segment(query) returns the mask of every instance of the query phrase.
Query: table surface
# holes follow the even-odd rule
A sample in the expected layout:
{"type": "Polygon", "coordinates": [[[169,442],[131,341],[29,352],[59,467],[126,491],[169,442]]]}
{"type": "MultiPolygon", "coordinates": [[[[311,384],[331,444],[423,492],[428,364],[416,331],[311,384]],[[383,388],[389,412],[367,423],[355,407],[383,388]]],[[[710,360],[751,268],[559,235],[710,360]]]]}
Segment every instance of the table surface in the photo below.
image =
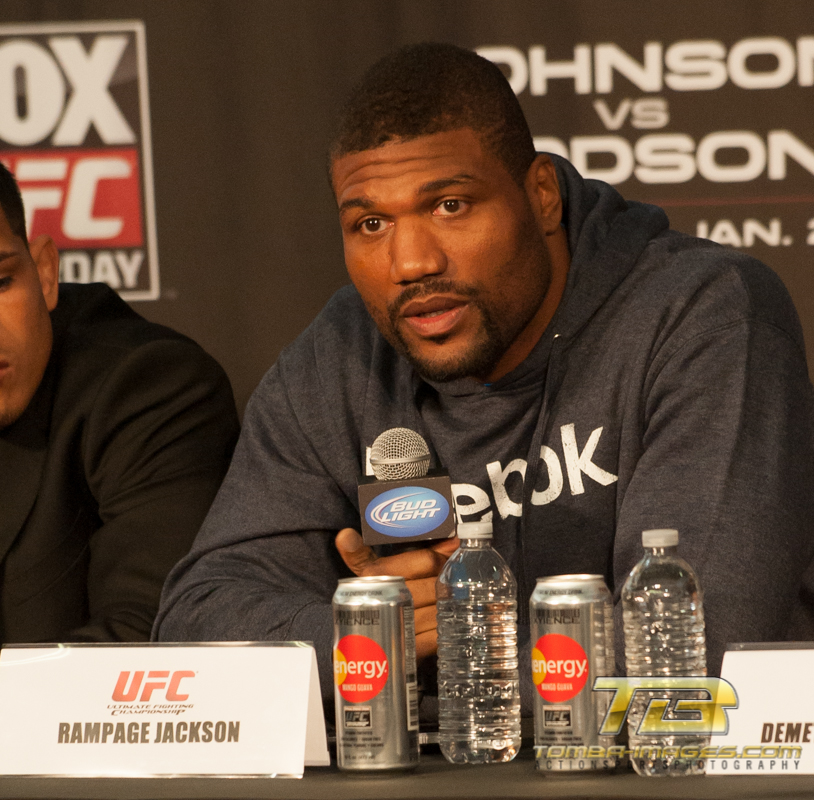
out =
{"type": "Polygon", "coordinates": [[[522,753],[512,763],[499,765],[455,766],[449,764],[439,755],[423,755],[418,769],[408,773],[360,774],[343,773],[336,768],[307,768],[303,779],[235,778],[88,778],[0,777],[0,800],[165,800],[344,800],[422,800],[436,798],[447,800],[501,800],[505,798],[647,798],[693,800],[766,800],[770,798],[814,799],[814,776],[775,775],[675,778],[643,778],[630,772],[614,774],[544,775],[536,771],[532,752],[522,753]]]}

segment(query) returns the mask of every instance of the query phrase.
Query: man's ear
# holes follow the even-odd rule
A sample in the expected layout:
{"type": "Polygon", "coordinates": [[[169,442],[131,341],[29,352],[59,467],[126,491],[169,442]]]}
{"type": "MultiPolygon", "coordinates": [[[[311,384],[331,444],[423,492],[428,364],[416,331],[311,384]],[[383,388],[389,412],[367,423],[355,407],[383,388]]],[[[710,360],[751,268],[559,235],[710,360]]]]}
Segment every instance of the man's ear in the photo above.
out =
{"type": "Polygon", "coordinates": [[[550,158],[543,154],[538,154],[532,163],[526,176],[525,189],[541,230],[546,235],[550,235],[558,231],[562,218],[562,202],[555,168],[550,158]]]}
{"type": "Polygon", "coordinates": [[[55,244],[49,236],[42,235],[29,243],[29,250],[37,269],[42,290],[48,310],[53,311],[57,304],[58,296],[59,262],[59,255],[55,244]]]}

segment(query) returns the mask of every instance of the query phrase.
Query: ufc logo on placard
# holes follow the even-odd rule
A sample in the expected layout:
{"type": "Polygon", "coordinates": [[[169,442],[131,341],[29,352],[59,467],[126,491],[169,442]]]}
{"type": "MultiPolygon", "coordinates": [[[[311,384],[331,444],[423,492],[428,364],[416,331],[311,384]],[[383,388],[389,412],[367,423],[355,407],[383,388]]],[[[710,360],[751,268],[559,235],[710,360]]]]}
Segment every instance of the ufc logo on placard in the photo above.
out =
{"type": "Polygon", "coordinates": [[[121,672],[112,695],[113,700],[119,702],[135,702],[141,688],[141,694],[137,702],[150,702],[154,692],[166,689],[165,695],[166,701],[186,701],[190,695],[179,693],[181,680],[195,678],[195,672],[187,670],[181,670],[172,672],[168,671],[147,671],[147,681],[144,681],[145,671],[136,671],[132,673],[128,671],[121,672]]]}

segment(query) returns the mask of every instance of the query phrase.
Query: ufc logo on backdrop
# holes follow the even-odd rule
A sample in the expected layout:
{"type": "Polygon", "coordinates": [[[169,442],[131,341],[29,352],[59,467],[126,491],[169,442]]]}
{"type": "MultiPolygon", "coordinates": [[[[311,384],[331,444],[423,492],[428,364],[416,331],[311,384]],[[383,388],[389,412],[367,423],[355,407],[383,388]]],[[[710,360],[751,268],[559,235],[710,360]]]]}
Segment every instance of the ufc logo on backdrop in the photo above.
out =
{"type": "Polygon", "coordinates": [[[172,672],[165,670],[155,670],[150,672],[140,671],[131,672],[126,670],[121,672],[112,695],[112,699],[117,702],[134,702],[138,696],[138,702],[150,702],[154,692],[163,692],[165,699],[170,702],[182,702],[187,700],[190,695],[181,693],[181,682],[195,677],[195,671],[181,670],[172,672]]]}
{"type": "Polygon", "coordinates": [[[16,176],[24,202],[29,239],[45,233],[52,237],[60,251],[60,280],[66,282],[106,282],[127,300],[156,299],[159,295],[144,26],[140,21],[116,22],[0,25],[0,159],[16,176]]]}

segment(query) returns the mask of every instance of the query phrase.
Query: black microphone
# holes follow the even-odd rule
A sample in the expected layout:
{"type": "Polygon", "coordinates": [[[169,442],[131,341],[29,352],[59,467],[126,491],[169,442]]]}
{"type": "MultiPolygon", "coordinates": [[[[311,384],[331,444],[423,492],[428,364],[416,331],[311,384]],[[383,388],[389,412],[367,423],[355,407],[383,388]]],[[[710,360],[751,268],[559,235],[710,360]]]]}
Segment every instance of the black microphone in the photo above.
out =
{"type": "Polygon", "coordinates": [[[449,475],[443,470],[429,471],[430,452],[426,442],[420,434],[408,428],[392,428],[379,435],[371,447],[370,461],[375,478],[366,477],[359,480],[358,491],[363,539],[366,544],[403,543],[450,537],[454,532],[454,510],[449,475]]]}

